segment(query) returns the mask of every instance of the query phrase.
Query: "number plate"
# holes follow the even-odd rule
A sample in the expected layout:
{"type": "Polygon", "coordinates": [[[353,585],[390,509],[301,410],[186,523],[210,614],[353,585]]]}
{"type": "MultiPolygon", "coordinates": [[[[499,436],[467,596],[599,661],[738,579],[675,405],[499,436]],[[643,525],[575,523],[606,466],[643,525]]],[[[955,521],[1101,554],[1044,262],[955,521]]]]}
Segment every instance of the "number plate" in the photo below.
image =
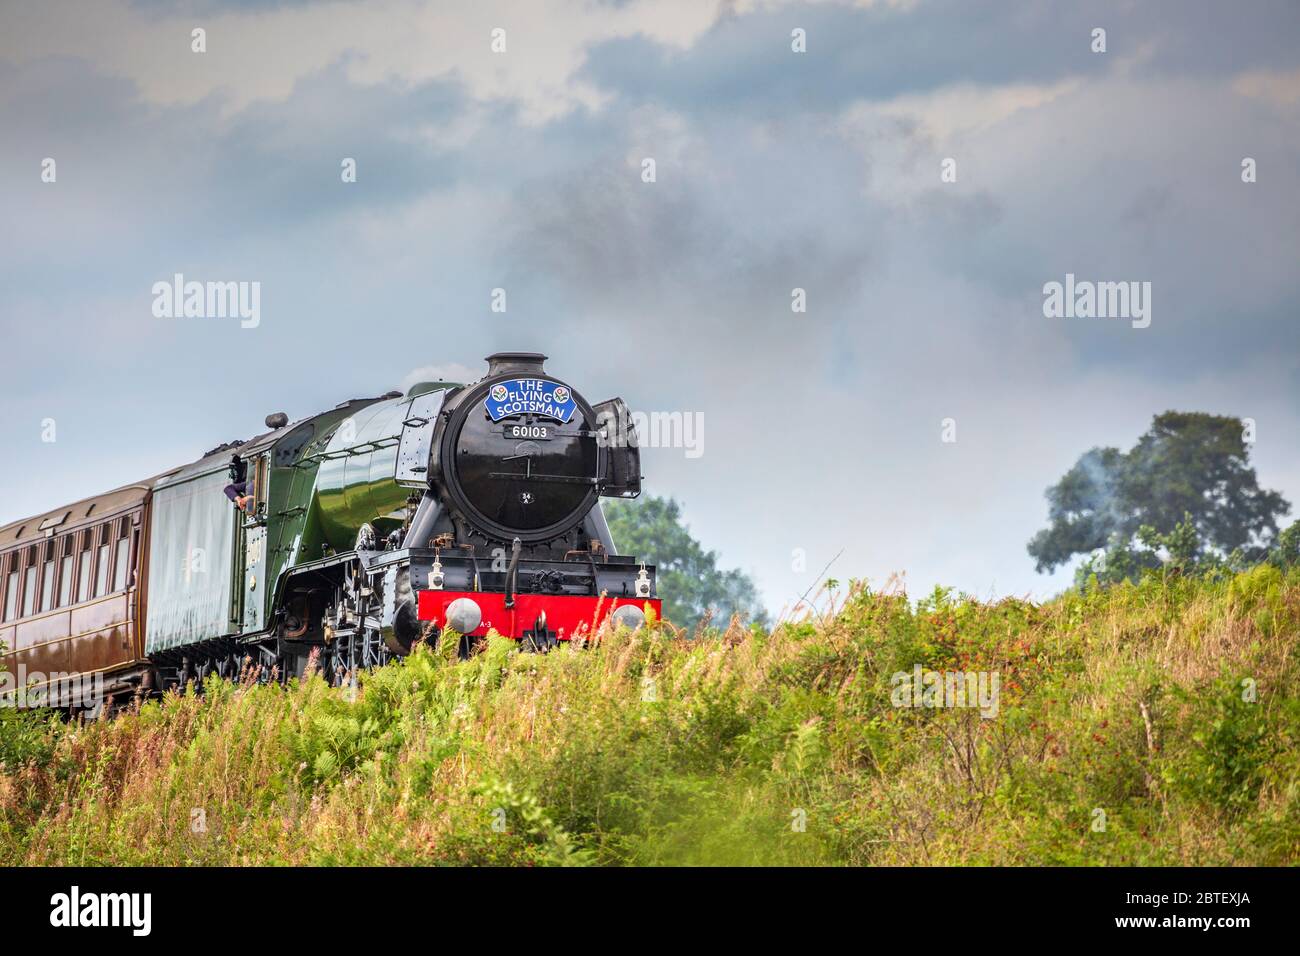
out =
{"type": "Polygon", "coordinates": [[[504,427],[504,437],[513,440],[549,440],[554,437],[554,427],[550,425],[538,424],[509,424],[504,427]]]}

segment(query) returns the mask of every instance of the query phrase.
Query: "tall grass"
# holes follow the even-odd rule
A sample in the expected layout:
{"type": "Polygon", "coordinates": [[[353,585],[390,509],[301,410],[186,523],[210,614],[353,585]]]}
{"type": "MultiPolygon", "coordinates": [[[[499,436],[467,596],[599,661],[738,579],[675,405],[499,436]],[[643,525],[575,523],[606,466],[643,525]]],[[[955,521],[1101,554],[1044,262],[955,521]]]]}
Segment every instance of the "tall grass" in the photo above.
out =
{"type": "Polygon", "coordinates": [[[0,715],[0,863],[9,864],[1107,864],[1280,864],[1300,861],[1300,576],[1262,567],[1219,582],[1156,578],[1037,605],[1012,599],[987,604],[938,591],[919,602],[855,585],[835,613],[762,631],[733,626],[686,641],[666,627],[604,635],[598,647],[564,647],[546,656],[522,654],[500,637],[468,661],[457,661],[449,642],[362,677],[357,689],[333,689],[313,675],[284,687],[210,680],[202,694],[176,694],[82,726],[10,711],[0,715]],[[992,720],[971,709],[901,709],[891,704],[891,674],[925,668],[998,672],[1001,704],[992,720]]]}

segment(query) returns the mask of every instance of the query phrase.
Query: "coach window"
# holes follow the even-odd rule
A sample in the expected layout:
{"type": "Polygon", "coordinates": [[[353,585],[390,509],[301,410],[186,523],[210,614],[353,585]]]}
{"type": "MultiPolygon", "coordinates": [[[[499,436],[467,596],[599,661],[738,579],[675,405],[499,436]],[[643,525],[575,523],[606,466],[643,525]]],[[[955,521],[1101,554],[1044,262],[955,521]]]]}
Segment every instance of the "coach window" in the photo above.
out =
{"type": "Polygon", "coordinates": [[[37,550],[34,546],[27,550],[26,555],[23,583],[23,593],[22,616],[26,617],[34,613],[35,609],[37,576],[37,550]]]}
{"type": "Polygon", "coordinates": [[[114,579],[113,590],[118,593],[127,589],[130,558],[130,520],[128,516],[119,521],[117,526],[118,536],[114,561],[114,579]]]}
{"type": "Polygon", "coordinates": [[[0,560],[5,561],[8,572],[5,576],[4,621],[11,621],[15,618],[17,610],[17,600],[19,585],[18,560],[20,555],[16,551],[6,556],[0,556],[0,560]]]}
{"type": "Polygon", "coordinates": [[[267,476],[269,455],[259,455],[256,460],[254,493],[255,497],[255,508],[267,502],[268,481],[267,476]]]}
{"type": "Polygon", "coordinates": [[[67,607],[71,602],[74,579],[74,555],[75,535],[65,535],[59,540],[60,563],[58,601],[58,607],[67,607]]]}
{"type": "Polygon", "coordinates": [[[133,520],[130,534],[131,572],[129,580],[129,586],[139,586],[139,568],[135,562],[135,557],[141,554],[141,526],[138,517],[133,520]]]}
{"type": "Polygon", "coordinates": [[[96,531],[99,544],[97,551],[95,596],[100,597],[106,594],[109,580],[109,562],[111,550],[109,541],[110,525],[104,524],[96,531]]]}
{"type": "Polygon", "coordinates": [[[77,599],[78,603],[88,600],[90,596],[91,574],[91,559],[92,533],[88,531],[83,531],[80,537],[80,550],[78,554],[78,570],[77,599]]]}
{"type": "Polygon", "coordinates": [[[55,544],[52,540],[46,542],[42,548],[43,553],[41,587],[41,599],[40,608],[42,612],[53,609],[55,574],[55,544]]]}

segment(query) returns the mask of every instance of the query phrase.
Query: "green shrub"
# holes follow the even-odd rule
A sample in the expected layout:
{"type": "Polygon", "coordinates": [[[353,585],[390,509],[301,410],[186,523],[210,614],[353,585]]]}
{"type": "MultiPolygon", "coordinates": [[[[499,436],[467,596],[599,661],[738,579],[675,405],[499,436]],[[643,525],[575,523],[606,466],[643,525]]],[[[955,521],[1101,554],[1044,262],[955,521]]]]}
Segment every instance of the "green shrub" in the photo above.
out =
{"type": "Polygon", "coordinates": [[[50,721],[58,719],[47,713],[21,710],[10,707],[0,707],[0,768],[11,770],[30,763],[44,764],[49,761],[53,753],[56,737],[56,729],[50,721]]]}
{"type": "MultiPolygon", "coordinates": [[[[1194,798],[1231,813],[1241,813],[1257,802],[1267,766],[1273,756],[1276,741],[1270,736],[1266,708],[1255,696],[1251,678],[1223,679],[1192,698],[1189,743],[1180,759],[1169,768],[1169,777],[1176,786],[1194,798]]],[[[1184,691],[1179,694],[1186,699],[1189,695],[1184,691]]]]}
{"type": "Polygon", "coordinates": [[[109,719],[85,724],[0,710],[0,864],[565,865],[1056,864],[1060,865],[1293,864],[1300,861],[1300,657],[1294,653],[1300,577],[1273,564],[1230,574],[1157,574],[1036,604],[1014,600],[982,602],[940,588],[918,602],[852,585],[836,614],[761,630],[738,626],[685,641],[664,626],[607,635],[597,647],[525,655],[499,635],[463,662],[450,641],[361,676],[355,688],[331,688],[315,675],[278,687],[208,681],[201,693],[170,694],[109,719]],[[1001,680],[998,715],[988,720],[972,709],[895,708],[891,700],[892,674],[922,669],[996,672],[1001,680]]]}

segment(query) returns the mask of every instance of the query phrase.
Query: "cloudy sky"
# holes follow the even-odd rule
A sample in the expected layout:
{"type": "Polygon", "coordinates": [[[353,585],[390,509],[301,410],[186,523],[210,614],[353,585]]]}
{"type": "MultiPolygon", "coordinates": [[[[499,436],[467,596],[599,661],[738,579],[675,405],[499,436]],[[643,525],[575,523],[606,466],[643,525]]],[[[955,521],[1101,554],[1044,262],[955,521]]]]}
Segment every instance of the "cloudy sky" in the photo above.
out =
{"type": "Polygon", "coordinates": [[[1129,446],[1158,412],[1173,408],[1254,417],[1260,482],[1300,503],[1300,5],[1283,2],[605,2],[52,1],[0,4],[0,326],[5,344],[0,523],[167,469],[223,441],[255,434],[269,411],[299,416],[418,379],[423,368],[461,375],[494,349],[534,349],[593,401],[619,393],[635,408],[703,415],[703,455],[662,448],[643,452],[647,492],[678,497],[697,537],[755,576],[774,612],[804,590],[837,553],[831,574],[876,582],[903,571],[912,594],[942,583],[981,595],[1054,593],[1070,575],[1036,576],[1024,543],[1047,519],[1043,492],[1091,445],[1129,446]],[[1151,282],[1151,323],[1043,316],[1043,286],[1070,273],[1087,280],[1151,282]],[[260,282],[261,321],[154,317],[152,285],[179,272],[189,279],[260,282]],[[495,288],[507,290],[507,312],[490,309],[495,288]],[[807,312],[791,311],[794,288],[806,290],[807,312]],[[1254,159],[1257,182],[1242,182],[1242,159],[1254,159]],[[344,159],[356,160],[357,182],[342,182],[344,159]],[[955,159],[956,182],[942,181],[943,160],[955,159]],[[44,419],[55,420],[57,441],[42,441],[44,419]],[[943,420],[955,421],[956,442],[943,442],[943,420]]]}

